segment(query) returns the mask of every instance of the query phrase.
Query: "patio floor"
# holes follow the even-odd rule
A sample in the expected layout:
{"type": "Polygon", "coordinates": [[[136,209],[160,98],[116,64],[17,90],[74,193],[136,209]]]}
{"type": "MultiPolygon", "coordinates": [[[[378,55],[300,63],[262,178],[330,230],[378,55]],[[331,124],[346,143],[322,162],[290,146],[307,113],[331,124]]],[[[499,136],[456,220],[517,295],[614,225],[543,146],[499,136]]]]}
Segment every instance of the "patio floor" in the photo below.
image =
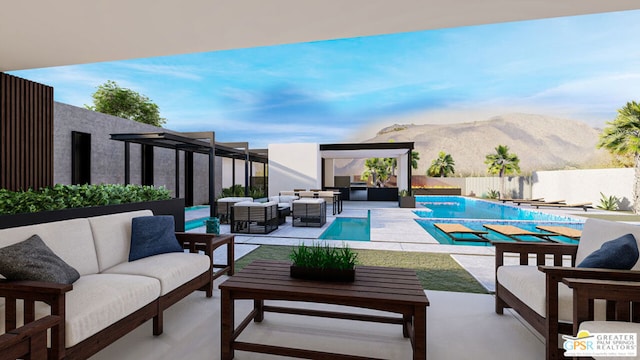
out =
{"type": "MultiPolygon", "coordinates": [[[[501,316],[493,312],[494,300],[493,295],[486,295],[432,291],[425,291],[431,303],[427,310],[427,359],[503,359],[512,358],[537,360],[544,357],[544,343],[537,335],[522,324],[518,317],[507,311],[501,316]]],[[[410,342],[404,338],[399,325],[376,324],[351,321],[267,313],[262,324],[251,323],[239,339],[258,341],[268,344],[290,346],[396,360],[412,358],[410,342]]],[[[164,333],[158,337],[152,336],[152,327],[149,321],[94,356],[92,360],[131,359],[220,359],[220,292],[216,290],[212,299],[207,299],[202,292],[194,293],[167,310],[164,319],[164,333]]],[[[237,351],[234,359],[283,359],[279,357],[237,351]]],[[[248,314],[252,302],[237,302],[236,313],[242,315],[248,314]]],[[[330,307],[317,305],[313,308],[325,308],[330,307]]]]}
{"type": "MultiPolygon", "coordinates": [[[[494,295],[446,292],[425,290],[431,304],[427,310],[427,359],[544,359],[544,343],[540,336],[509,309],[502,316],[494,313],[494,295]]],[[[150,321],[97,354],[91,359],[220,359],[220,296],[217,285],[227,277],[223,277],[216,282],[216,290],[212,299],[208,299],[200,292],[192,294],[166,311],[164,335],[153,337],[150,321]]],[[[269,344],[291,346],[389,359],[411,359],[410,341],[403,339],[399,325],[378,324],[267,313],[262,323],[250,325],[240,338],[257,340],[269,344]]],[[[367,209],[372,209],[371,242],[353,241],[346,242],[354,248],[414,251],[445,252],[450,254],[488,289],[493,292],[494,252],[492,247],[454,246],[440,245],[414,221],[411,209],[398,209],[396,203],[345,202],[344,211],[338,216],[365,217],[367,209]]],[[[268,235],[236,235],[236,257],[242,257],[260,244],[283,245],[294,245],[315,240],[327,228],[293,228],[288,217],[288,223],[268,235]]],[[[237,351],[235,359],[274,359],[283,358],[237,351]]],[[[236,308],[237,316],[243,316],[250,310],[251,302],[239,302],[236,308]]],[[[188,219],[208,216],[208,208],[186,212],[188,219]]],[[[222,233],[229,232],[229,225],[222,225],[222,233]]],[[[222,258],[224,249],[220,249],[216,254],[222,258]]],[[[331,223],[335,218],[329,214],[327,221],[331,223]]],[[[318,308],[326,308],[330,305],[313,305],[318,308]]],[[[205,232],[203,227],[191,231],[205,232]]],[[[558,213],[562,210],[548,211],[558,213]]]]}

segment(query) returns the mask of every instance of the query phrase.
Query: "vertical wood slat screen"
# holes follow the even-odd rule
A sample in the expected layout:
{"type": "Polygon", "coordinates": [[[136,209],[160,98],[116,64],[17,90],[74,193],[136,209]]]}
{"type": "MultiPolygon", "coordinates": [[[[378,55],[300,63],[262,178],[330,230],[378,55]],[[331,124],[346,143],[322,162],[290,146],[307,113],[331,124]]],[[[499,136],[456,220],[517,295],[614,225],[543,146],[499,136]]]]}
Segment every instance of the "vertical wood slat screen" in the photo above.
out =
{"type": "Polygon", "coordinates": [[[0,72],[0,188],[8,189],[13,191],[39,188],[53,185],[53,88],[48,86],[0,72]]]}

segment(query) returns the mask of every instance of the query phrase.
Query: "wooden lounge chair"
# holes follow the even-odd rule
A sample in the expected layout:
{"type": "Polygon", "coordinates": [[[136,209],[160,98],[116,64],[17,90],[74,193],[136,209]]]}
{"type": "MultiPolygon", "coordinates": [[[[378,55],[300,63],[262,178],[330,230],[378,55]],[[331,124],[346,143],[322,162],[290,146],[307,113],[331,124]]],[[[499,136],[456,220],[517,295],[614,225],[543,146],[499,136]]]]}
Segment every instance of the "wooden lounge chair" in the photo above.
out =
{"type": "Polygon", "coordinates": [[[526,199],[514,199],[500,198],[502,199],[498,199],[504,203],[509,202],[517,203],[515,204],[519,205],[523,203],[540,202],[544,202],[544,198],[526,199]]]}
{"type": "Polygon", "coordinates": [[[587,209],[587,208],[591,208],[592,203],[590,202],[587,202],[583,203],[576,203],[572,204],[558,203],[532,203],[531,205],[536,207],[537,209],[541,206],[545,207],[566,208],[582,208],[586,213],[587,209]]]}
{"type": "Polygon", "coordinates": [[[558,242],[550,238],[550,236],[556,236],[552,233],[544,233],[534,232],[527,230],[511,225],[498,225],[484,224],[483,227],[510,238],[517,241],[523,241],[518,237],[525,236],[531,236],[535,237],[551,242],[558,242]]]}
{"type": "Polygon", "coordinates": [[[575,229],[567,227],[561,226],[548,226],[540,225],[536,227],[537,229],[569,238],[579,240],[582,235],[582,231],[575,229]]]}
{"type": "Polygon", "coordinates": [[[486,242],[490,241],[484,236],[489,233],[486,231],[473,230],[461,224],[441,223],[434,223],[434,226],[445,234],[454,241],[469,241],[486,242]],[[455,234],[468,234],[476,236],[476,238],[472,237],[464,238],[455,236],[455,234]]]}

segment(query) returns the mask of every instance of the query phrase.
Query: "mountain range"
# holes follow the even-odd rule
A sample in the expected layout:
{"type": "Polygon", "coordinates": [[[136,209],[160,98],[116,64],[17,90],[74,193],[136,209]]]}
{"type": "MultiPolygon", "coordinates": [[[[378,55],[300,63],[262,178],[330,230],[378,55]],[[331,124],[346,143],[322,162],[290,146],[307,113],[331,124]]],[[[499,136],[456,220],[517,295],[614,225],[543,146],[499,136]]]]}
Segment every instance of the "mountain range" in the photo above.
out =
{"type": "MultiPolygon", "coordinates": [[[[605,150],[596,148],[600,131],[580,121],[540,115],[515,113],[495,116],[487,120],[443,125],[406,125],[397,124],[383,128],[372,138],[362,140],[362,142],[413,142],[420,157],[418,170],[414,174],[423,176],[440,151],[451,154],[455,162],[456,176],[481,176],[486,175],[487,166],[484,162],[487,154],[494,153],[497,145],[507,145],[511,153],[515,153],[520,160],[521,173],[525,174],[537,170],[575,169],[604,167],[612,163],[612,156],[605,150]]],[[[350,175],[363,173],[364,159],[336,161],[336,175],[350,175]]]]}

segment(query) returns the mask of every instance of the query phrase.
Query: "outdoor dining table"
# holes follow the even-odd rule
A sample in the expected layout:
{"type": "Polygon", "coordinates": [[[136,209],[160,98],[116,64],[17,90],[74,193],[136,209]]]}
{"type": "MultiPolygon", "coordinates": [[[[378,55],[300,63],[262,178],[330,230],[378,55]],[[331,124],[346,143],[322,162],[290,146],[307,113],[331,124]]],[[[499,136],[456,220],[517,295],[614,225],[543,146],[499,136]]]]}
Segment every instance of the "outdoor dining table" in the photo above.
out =
{"type": "MultiPolygon", "coordinates": [[[[339,191],[333,191],[333,215],[339,214],[342,213],[343,206],[343,202],[341,192],[339,191]]],[[[320,193],[316,191],[312,191],[313,195],[314,198],[318,198],[320,193]]],[[[295,196],[299,196],[300,192],[294,190],[294,194],[295,196]]]]}

